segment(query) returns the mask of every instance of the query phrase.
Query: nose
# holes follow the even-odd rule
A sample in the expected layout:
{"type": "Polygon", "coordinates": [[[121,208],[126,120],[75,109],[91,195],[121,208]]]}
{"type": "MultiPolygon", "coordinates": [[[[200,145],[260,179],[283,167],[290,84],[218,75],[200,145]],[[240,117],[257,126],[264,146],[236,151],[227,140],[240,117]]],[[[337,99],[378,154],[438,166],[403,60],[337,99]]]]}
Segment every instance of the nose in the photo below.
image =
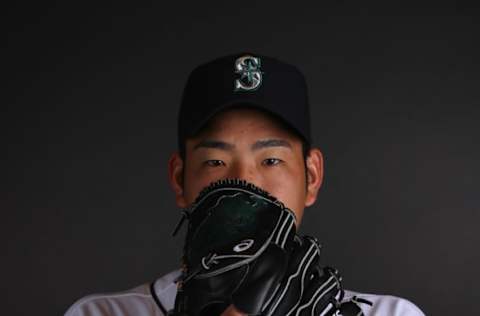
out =
{"type": "Polygon", "coordinates": [[[253,184],[261,188],[262,184],[261,175],[255,167],[246,163],[238,162],[233,164],[229,170],[227,176],[229,178],[236,178],[244,180],[253,184]]]}

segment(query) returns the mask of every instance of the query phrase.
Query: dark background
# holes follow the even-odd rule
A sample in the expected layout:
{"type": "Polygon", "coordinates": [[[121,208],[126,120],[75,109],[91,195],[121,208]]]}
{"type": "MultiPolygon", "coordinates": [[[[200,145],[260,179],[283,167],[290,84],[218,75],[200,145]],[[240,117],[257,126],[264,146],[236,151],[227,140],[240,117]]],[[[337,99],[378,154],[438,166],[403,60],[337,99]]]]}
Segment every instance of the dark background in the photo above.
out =
{"type": "Polygon", "coordinates": [[[7,82],[1,112],[3,144],[1,185],[2,239],[6,244],[1,268],[3,315],[61,315],[76,299],[91,293],[123,290],[147,282],[179,266],[181,238],[169,237],[179,215],[167,179],[167,160],[176,147],[176,116],[183,86],[190,70],[198,64],[221,55],[245,51],[274,56],[297,65],[305,74],[309,85],[315,144],[325,153],[325,181],[316,204],[307,210],[301,231],[317,236],[324,245],[323,261],[341,270],[346,288],[358,291],[397,295],[413,301],[428,315],[471,314],[480,299],[478,288],[480,259],[478,249],[480,150],[480,80],[479,9],[456,2],[427,4],[401,2],[325,1],[316,5],[273,2],[165,3],[161,1],[91,4],[80,2],[31,4],[18,1],[5,11],[3,73],[7,82]]]}

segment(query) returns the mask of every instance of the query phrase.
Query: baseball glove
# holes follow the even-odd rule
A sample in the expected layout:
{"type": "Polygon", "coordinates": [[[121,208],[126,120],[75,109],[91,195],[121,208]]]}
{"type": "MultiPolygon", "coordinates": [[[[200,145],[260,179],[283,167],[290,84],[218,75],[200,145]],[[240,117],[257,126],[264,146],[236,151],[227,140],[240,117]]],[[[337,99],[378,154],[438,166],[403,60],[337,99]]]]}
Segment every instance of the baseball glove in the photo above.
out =
{"type": "Polygon", "coordinates": [[[319,261],[321,248],[316,238],[296,235],[295,215],[279,201],[266,192],[242,180],[234,179],[220,181],[212,184],[203,190],[189,209],[183,210],[184,216],[174,232],[175,235],[184,219],[188,219],[188,228],[184,245],[183,272],[179,280],[174,310],[170,315],[181,316],[190,316],[219,315],[231,304],[244,313],[250,315],[274,316],[349,315],[362,315],[361,310],[354,302],[341,303],[343,296],[340,276],[337,270],[327,267],[321,267],[319,261]]]}
{"type": "Polygon", "coordinates": [[[265,191],[243,180],[235,179],[227,179],[213,183],[202,191],[191,206],[183,211],[183,216],[174,233],[175,235],[185,218],[189,220],[183,252],[183,272],[179,280],[173,315],[182,316],[219,315],[231,304],[246,314],[259,315],[272,300],[287,268],[289,254],[293,249],[295,230],[295,214],[279,201],[265,191]]]}

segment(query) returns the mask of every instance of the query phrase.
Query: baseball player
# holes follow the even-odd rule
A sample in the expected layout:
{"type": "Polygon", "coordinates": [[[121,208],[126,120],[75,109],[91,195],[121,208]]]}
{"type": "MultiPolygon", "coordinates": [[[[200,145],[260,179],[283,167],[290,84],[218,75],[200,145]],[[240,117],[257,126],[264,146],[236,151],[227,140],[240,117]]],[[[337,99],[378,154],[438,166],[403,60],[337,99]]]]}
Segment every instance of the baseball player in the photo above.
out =
{"type": "Polygon", "coordinates": [[[297,68],[274,58],[247,53],[243,53],[219,58],[195,68],[189,76],[184,92],[178,118],[178,152],[173,153],[168,164],[169,178],[181,215],[175,234],[186,226],[185,238],[183,242],[183,265],[152,282],[124,292],[90,295],[79,300],[70,307],[65,316],[152,316],[173,315],[177,316],[212,315],[378,315],[413,316],[424,315],[418,307],[408,300],[392,296],[361,293],[343,289],[340,270],[319,265],[320,245],[315,236],[302,236],[297,231],[303,219],[304,208],[314,204],[323,179],[323,158],[320,149],[312,147],[307,89],[304,77],[297,68]]]}

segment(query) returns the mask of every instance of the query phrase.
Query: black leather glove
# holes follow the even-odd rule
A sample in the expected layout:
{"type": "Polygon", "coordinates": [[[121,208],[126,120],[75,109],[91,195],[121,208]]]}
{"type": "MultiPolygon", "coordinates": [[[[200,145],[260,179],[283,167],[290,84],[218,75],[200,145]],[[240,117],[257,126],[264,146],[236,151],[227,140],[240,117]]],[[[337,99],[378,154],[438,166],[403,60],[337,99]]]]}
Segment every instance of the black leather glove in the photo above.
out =
{"type": "Polygon", "coordinates": [[[271,299],[287,268],[289,254],[293,249],[295,230],[295,214],[280,202],[266,192],[242,180],[233,179],[220,181],[212,184],[201,192],[191,207],[183,212],[189,223],[184,248],[184,272],[179,282],[173,315],[186,315],[190,316],[205,315],[220,315],[230,304],[234,304],[236,308],[249,315],[259,315],[271,299]]]}

